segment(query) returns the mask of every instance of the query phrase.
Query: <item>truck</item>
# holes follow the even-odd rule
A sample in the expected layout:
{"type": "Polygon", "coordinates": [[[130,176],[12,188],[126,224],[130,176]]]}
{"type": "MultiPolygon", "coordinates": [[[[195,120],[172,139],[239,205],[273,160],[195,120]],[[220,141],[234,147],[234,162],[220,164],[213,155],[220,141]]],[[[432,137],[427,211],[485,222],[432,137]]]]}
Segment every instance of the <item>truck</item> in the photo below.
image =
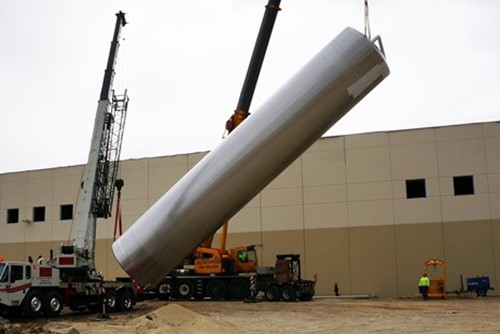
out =
{"type": "MultiPolygon", "coordinates": [[[[250,296],[250,278],[259,276],[256,271],[258,267],[258,263],[255,245],[245,246],[240,246],[227,250],[226,245],[229,222],[225,222],[221,230],[220,247],[213,246],[213,234],[204,240],[181,264],[162,280],[158,286],[152,290],[157,292],[162,299],[172,297],[180,299],[188,299],[192,297],[199,299],[208,297],[213,300],[228,299],[243,299],[250,296]]],[[[267,4],[246,75],[240,94],[237,106],[230,118],[226,121],[225,128],[228,135],[240,125],[250,114],[249,110],[258,79],[277,15],[280,10],[280,0],[269,0],[267,4]]]]}
{"type": "Polygon", "coordinates": [[[158,296],[162,299],[174,298],[184,300],[194,299],[200,300],[208,297],[213,300],[256,300],[258,295],[262,295],[266,301],[277,301],[281,300],[289,302],[298,300],[303,301],[310,301],[315,293],[315,281],[302,279],[300,254],[276,254],[276,262],[274,267],[258,267],[255,246],[239,247],[234,255],[238,260],[234,262],[228,261],[226,267],[227,271],[209,275],[197,274],[188,267],[184,266],[177,268],[162,280],[158,286],[158,296]],[[247,265],[254,269],[246,271],[237,271],[241,265],[247,265]]]}
{"type": "Polygon", "coordinates": [[[102,310],[106,312],[131,310],[136,300],[135,283],[129,278],[118,278],[114,280],[105,280],[102,274],[97,271],[95,264],[96,223],[98,218],[107,218],[111,216],[114,191],[118,170],[123,133],[129,99],[126,92],[122,95],[117,95],[112,89],[112,85],[121,29],[127,24],[124,13],[120,11],[116,15],[116,22],[98,104],[88,160],[84,168],[83,177],[79,193],[76,218],[76,234],[73,244],[61,245],[55,258],[52,250],[50,260],[45,264],[41,261],[22,262],[5,259],[0,262],[0,312],[22,313],[28,317],[35,318],[42,315],[50,317],[57,316],[66,304],[72,311],[93,310],[102,310]]]}
{"type": "Polygon", "coordinates": [[[301,274],[301,263],[299,254],[278,254],[276,257],[276,263],[273,271],[267,272],[262,272],[258,271],[258,275],[256,281],[257,292],[259,291],[263,292],[266,300],[271,301],[277,301],[281,300],[290,302],[298,299],[301,301],[310,301],[315,293],[315,280],[303,280],[301,274]]]}
{"type": "MultiPolygon", "coordinates": [[[[157,295],[162,299],[173,297],[183,299],[188,299],[194,295],[198,298],[210,297],[215,300],[221,299],[225,296],[231,299],[243,299],[248,293],[248,277],[254,273],[257,265],[257,260],[254,246],[242,246],[231,249],[226,249],[226,243],[228,231],[228,222],[221,228],[221,240],[218,248],[213,245],[214,234],[212,234],[201,243],[173,270],[156,286],[143,286],[142,297],[149,297],[157,295]],[[194,284],[196,284],[197,293],[194,293],[194,284]],[[247,261],[242,262],[243,255],[247,261]]],[[[252,99],[275,21],[279,10],[280,0],[269,0],[260,29],[241,92],[237,107],[225,124],[225,131],[228,135],[250,115],[249,110],[252,99]]]]}

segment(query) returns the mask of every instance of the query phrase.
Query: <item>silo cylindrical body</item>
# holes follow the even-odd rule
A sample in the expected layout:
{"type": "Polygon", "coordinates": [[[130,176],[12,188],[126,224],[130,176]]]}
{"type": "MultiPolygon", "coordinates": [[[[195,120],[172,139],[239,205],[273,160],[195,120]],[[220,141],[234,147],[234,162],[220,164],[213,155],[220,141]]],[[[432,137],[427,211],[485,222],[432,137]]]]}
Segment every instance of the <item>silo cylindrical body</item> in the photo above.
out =
{"type": "Polygon", "coordinates": [[[119,238],[112,247],[115,258],[128,274],[142,284],[155,284],[173,269],[205,239],[216,231],[317,140],[358,102],[390,73],[384,55],[374,43],[353,28],[346,28],[291,78],[255,112],[185,175],[119,238]]]}

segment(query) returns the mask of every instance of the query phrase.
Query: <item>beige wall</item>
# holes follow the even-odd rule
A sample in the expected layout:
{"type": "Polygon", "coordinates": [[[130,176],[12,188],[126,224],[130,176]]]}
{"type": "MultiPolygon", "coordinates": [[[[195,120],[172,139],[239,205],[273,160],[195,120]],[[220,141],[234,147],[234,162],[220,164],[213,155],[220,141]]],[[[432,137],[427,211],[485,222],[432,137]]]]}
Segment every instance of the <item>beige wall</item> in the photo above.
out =
{"type": "MultiPolygon", "coordinates": [[[[303,262],[302,271],[304,278],[312,279],[315,273],[318,277],[317,288],[318,295],[333,295],[333,286],[337,282],[341,294],[373,294],[379,296],[413,296],[417,293],[416,282],[423,270],[424,261],[433,257],[446,258],[448,281],[448,291],[460,290],[460,274],[464,277],[473,277],[477,275],[485,275],[490,277],[492,285],[496,285],[500,264],[492,246],[500,241],[500,220],[488,222],[456,222],[441,224],[410,224],[392,227],[384,226],[355,228],[323,229],[253,233],[238,233],[230,235],[229,247],[250,244],[263,244],[258,253],[261,264],[270,266],[274,264],[275,254],[290,253],[301,253],[303,262]]],[[[5,243],[1,245],[2,255],[11,260],[25,260],[29,256],[35,258],[39,255],[49,258],[52,242],[29,242],[27,243],[5,243]]],[[[126,276],[114,259],[111,250],[112,239],[102,239],[97,241],[96,250],[96,267],[103,272],[107,278],[126,276]]],[[[218,246],[218,238],[213,242],[218,246]]]]}
{"type": "MultiPolygon", "coordinates": [[[[447,262],[448,290],[460,289],[460,273],[465,277],[488,275],[494,287],[500,277],[500,154],[500,122],[487,123],[323,138],[316,143],[239,212],[230,222],[228,246],[258,244],[261,265],[273,265],[276,253],[298,253],[302,254],[304,278],[318,274],[318,294],[332,294],[334,282],[338,284],[341,294],[375,294],[381,296],[412,296],[417,293],[416,282],[423,269],[424,261],[435,256],[447,262]],[[475,195],[455,196],[453,190],[453,176],[473,175],[475,195]],[[405,180],[425,178],[427,197],[407,200],[405,180]]],[[[71,166],[44,170],[2,174],[0,178],[0,255],[21,261],[29,255],[36,257],[40,253],[47,258],[50,250],[62,242],[70,242],[75,228],[71,221],[59,221],[59,205],[76,203],[83,166],[71,166]],[[33,206],[46,206],[46,222],[6,224],[6,209],[19,208],[19,220],[32,219],[33,206]]],[[[123,219],[125,230],[207,153],[203,152],[172,156],[122,161],[120,175],[125,181],[122,198],[123,219]]],[[[114,218],[98,222],[97,265],[108,278],[125,275],[114,259],[110,248],[112,243],[114,218]]]]}

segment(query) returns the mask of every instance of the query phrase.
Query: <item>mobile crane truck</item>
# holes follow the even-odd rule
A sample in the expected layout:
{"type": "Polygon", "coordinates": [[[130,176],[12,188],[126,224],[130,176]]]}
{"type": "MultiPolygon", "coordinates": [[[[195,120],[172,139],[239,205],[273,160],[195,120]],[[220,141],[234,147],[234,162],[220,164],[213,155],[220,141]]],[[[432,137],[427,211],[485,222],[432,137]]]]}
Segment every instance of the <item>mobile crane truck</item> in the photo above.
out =
{"type": "Polygon", "coordinates": [[[0,312],[7,311],[14,313],[22,313],[33,318],[43,315],[50,317],[57,316],[66,304],[72,311],[93,310],[100,310],[104,307],[107,312],[118,310],[126,311],[131,309],[135,303],[136,297],[134,285],[130,278],[117,279],[112,281],[105,280],[95,267],[96,218],[106,218],[110,217],[117,174],[128,101],[127,91],[122,95],[115,95],[112,89],[112,84],[121,28],[127,24],[124,13],[119,11],[116,15],[116,22],[96,114],[88,161],[84,169],[78,204],[76,235],[74,244],[61,246],[56,257],[49,260],[47,265],[27,262],[6,261],[0,262],[0,312]]]}
{"type": "MultiPolygon", "coordinates": [[[[255,245],[237,247],[227,250],[226,245],[228,230],[228,222],[221,228],[220,248],[212,246],[213,234],[201,243],[192,253],[190,257],[186,259],[154,288],[149,290],[149,295],[157,295],[162,299],[168,299],[172,297],[178,299],[202,299],[207,297],[216,300],[226,299],[239,300],[254,296],[257,292],[262,291],[268,300],[277,300],[281,298],[280,291],[284,290],[283,299],[289,301],[298,299],[305,300],[310,300],[314,294],[314,288],[315,282],[303,280],[300,275],[300,261],[298,255],[294,255],[294,266],[277,265],[287,260],[278,260],[276,268],[265,267],[259,267],[255,245]],[[284,277],[294,278],[286,280],[286,290],[279,289],[284,277]],[[282,272],[275,276],[278,271],[282,272]],[[270,288],[269,295],[270,299],[267,292],[270,288]]],[[[226,123],[226,130],[229,135],[234,130],[250,115],[249,110],[267,48],[277,15],[280,10],[280,0],[269,0],[266,8],[240,95],[237,106],[233,114],[226,123]]]]}

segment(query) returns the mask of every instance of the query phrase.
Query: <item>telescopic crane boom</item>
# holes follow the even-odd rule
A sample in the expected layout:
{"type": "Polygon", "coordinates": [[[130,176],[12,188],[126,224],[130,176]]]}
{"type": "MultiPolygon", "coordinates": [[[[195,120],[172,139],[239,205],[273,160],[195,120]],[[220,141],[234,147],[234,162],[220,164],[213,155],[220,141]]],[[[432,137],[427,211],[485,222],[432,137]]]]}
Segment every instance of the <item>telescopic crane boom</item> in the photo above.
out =
{"type": "MultiPolygon", "coordinates": [[[[279,7],[281,0],[269,0],[265,11],[249,65],[241,91],[237,106],[233,113],[226,123],[226,129],[229,134],[238,126],[250,115],[249,111],[257,83],[270,39],[277,15],[281,8],[279,7]]],[[[228,223],[225,223],[222,229],[220,249],[216,250],[212,248],[213,235],[206,239],[195,251],[195,258],[199,253],[210,254],[218,253],[221,255],[226,252],[226,246],[228,223]]]]}
{"type": "Polygon", "coordinates": [[[241,90],[236,110],[226,124],[226,129],[229,133],[248,117],[250,107],[261,69],[276,19],[278,13],[281,9],[279,7],[281,0],[269,0],[265,12],[254,48],[243,86],[241,90]]]}
{"type": "Polygon", "coordinates": [[[79,198],[77,206],[76,227],[74,246],[64,246],[58,255],[56,266],[61,267],[95,269],[96,218],[107,218],[111,216],[115,184],[118,168],[128,101],[127,93],[117,96],[112,89],[120,37],[121,29],[127,24],[124,13],[120,11],[116,16],[116,22],[101,90],[97,109],[88,160],[84,169],[79,198]],[[73,257],[73,261],[69,258],[73,257]]]}

